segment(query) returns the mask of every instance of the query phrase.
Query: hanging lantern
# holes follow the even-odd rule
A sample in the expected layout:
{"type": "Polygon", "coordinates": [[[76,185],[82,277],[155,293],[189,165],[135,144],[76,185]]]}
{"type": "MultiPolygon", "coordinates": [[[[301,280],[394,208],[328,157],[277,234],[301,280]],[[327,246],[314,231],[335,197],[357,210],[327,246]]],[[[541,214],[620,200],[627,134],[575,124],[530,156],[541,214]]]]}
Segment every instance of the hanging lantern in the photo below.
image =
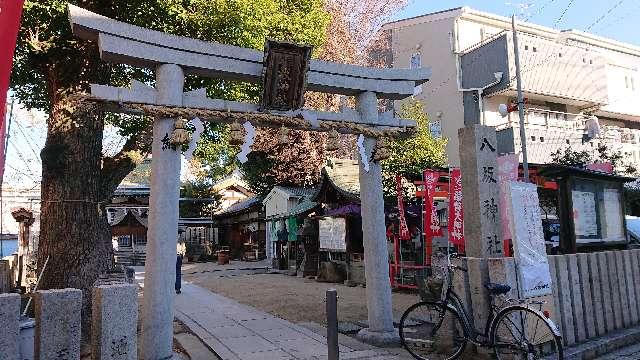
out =
{"type": "Polygon", "coordinates": [[[379,138],[376,143],[376,144],[373,155],[373,160],[377,162],[387,159],[391,156],[390,155],[389,151],[386,146],[386,142],[384,138],[379,138]]]}
{"type": "Polygon", "coordinates": [[[190,141],[190,135],[186,128],[187,121],[184,119],[178,119],[175,123],[173,131],[169,140],[170,144],[176,147],[180,147],[180,146],[188,144],[190,141]]]}
{"type": "Polygon", "coordinates": [[[279,142],[281,145],[285,145],[289,144],[289,129],[283,126],[282,126],[279,131],[279,142]]]}
{"type": "Polygon", "coordinates": [[[244,138],[245,136],[243,126],[237,122],[234,122],[230,124],[230,133],[229,144],[233,146],[239,146],[243,144],[244,142],[244,138]]]}
{"type": "Polygon", "coordinates": [[[328,135],[328,139],[325,148],[325,150],[330,152],[339,150],[341,147],[341,145],[338,132],[335,129],[330,131],[328,135]]]}

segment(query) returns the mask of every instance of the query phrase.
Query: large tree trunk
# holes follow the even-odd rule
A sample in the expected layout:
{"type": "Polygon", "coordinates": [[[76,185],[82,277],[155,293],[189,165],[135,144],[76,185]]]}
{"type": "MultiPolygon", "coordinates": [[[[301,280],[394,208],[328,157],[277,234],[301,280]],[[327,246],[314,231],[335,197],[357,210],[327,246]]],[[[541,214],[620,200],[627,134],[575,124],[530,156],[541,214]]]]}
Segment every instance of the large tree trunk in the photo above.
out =
{"type": "Polygon", "coordinates": [[[40,289],[51,289],[71,287],[81,289],[83,293],[82,317],[83,321],[83,339],[90,335],[91,293],[92,286],[98,275],[108,269],[112,263],[112,251],[110,229],[103,210],[106,197],[102,188],[101,169],[102,152],[103,114],[92,105],[76,109],[71,101],[62,100],[55,103],[48,122],[48,133],[45,145],[41,153],[42,163],[42,179],[40,236],[38,249],[38,269],[41,270],[48,256],[49,260],[40,284],[40,289]]]}

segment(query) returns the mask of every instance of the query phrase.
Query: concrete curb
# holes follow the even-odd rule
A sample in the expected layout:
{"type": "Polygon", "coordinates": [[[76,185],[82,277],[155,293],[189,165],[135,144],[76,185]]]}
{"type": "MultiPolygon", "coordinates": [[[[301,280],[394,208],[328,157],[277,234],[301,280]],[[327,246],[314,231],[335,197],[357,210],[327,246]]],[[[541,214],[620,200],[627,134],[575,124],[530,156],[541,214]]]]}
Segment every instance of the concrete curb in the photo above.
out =
{"type": "Polygon", "coordinates": [[[594,359],[599,356],[605,355],[624,347],[635,344],[640,343],[640,326],[636,327],[620,330],[602,337],[588,341],[579,345],[565,348],[564,355],[564,359],[569,360],[587,360],[594,359]]]}

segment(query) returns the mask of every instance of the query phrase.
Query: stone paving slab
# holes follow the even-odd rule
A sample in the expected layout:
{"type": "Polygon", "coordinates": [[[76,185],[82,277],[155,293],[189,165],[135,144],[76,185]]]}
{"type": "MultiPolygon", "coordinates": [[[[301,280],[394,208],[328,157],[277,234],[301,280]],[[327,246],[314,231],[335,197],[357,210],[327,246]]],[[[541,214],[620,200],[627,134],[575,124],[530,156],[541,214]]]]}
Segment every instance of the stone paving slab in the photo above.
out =
{"type": "MultiPolygon", "coordinates": [[[[326,339],[323,335],[256,309],[242,304],[195,285],[184,282],[181,295],[176,295],[175,304],[176,317],[186,324],[200,339],[223,359],[238,360],[279,360],[283,359],[296,360],[327,359],[327,350],[326,339]]],[[[399,359],[396,355],[385,350],[361,344],[356,340],[349,338],[348,342],[340,341],[340,358],[345,359],[399,359]]]]}

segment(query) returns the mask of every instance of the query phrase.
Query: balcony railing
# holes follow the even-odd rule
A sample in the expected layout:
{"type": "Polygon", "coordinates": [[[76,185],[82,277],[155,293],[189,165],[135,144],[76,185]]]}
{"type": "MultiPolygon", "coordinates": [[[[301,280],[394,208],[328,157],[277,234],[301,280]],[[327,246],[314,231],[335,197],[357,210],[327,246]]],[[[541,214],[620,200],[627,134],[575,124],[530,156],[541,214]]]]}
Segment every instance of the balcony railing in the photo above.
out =
{"type": "MultiPolygon", "coordinates": [[[[542,164],[551,162],[553,152],[569,148],[575,151],[596,151],[599,145],[604,143],[613,151],[619,151],[625,155],[625,161],[640,167],[640,130],[608,125],[600,125],[600,136],[590,141],[586,136],[586,123],[587,117],[581,114],[573,114],[533,108],[527,110],[525,114],[525,127],[529,162],[542,164]]],[[[510,113],[505,122],[496,126],[501,150],[508,152],[512,151],[520,152],[521,144],[519,133],[519,118],[517,113],[510,113]]]]}

